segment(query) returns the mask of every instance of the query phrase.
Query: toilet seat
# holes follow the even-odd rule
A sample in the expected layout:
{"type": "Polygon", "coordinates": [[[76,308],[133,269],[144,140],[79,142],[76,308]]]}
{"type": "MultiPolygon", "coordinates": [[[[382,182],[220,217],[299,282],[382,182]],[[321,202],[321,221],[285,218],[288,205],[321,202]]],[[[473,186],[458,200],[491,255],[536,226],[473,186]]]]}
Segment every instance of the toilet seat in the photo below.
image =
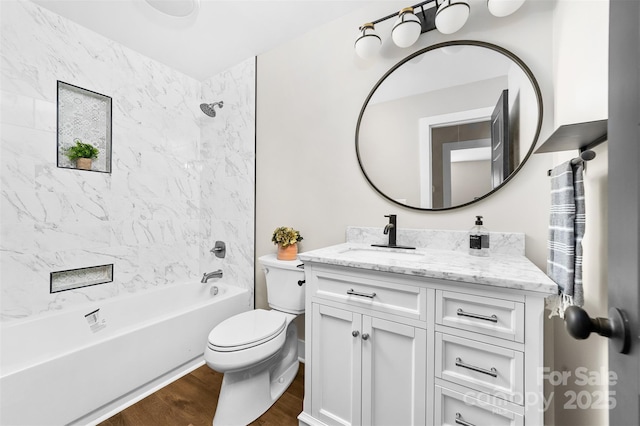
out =
{"type": "Polygon", "coordinates": [[[271,340],[283,332],[287,325],[286,316],[279,312],[270,310],[256,309],[239,314],[227,319],[214,328],[209,334],[208,339],[208,345],[211,350],[219,352],[233,352],[255,347],[271,340]]]}

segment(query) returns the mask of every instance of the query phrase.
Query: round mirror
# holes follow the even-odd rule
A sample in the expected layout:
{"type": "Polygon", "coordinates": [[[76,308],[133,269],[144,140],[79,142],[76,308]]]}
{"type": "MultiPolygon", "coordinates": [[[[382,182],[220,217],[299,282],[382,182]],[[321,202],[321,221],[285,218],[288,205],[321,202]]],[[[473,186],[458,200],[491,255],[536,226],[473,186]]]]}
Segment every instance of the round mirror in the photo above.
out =
{"type": "Polygon", "coordinates": [[[540,89],[530,70],[519,58],[502,48],[488,43],[475,41],[452,41],[431,46],[414,53],[391,68],[372,89],[361,110],[356,129],[356,152],[360,166],[367,180],[383,197],[406,207],[423,210],[445,210],[464,206],[484,198],[501,188],[516,174],[533,151],[542,124],[542,101],[540,89]]]}

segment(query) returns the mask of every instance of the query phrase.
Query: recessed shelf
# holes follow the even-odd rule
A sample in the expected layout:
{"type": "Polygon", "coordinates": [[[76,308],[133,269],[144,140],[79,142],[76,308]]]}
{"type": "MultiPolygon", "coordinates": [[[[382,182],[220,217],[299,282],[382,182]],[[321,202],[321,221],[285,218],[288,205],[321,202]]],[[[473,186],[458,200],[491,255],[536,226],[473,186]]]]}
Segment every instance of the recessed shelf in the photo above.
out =
{"type": "Polygon", "coordinates": [[[112,139],[112,98],[108,96],[75,86],[61,81],[57,81],[57,167],[80,170],[88,170],[96,172],[111,173],[112,139]],[[78,166],[75,160],[69,160],[67,153],[68,149],[75,145],[77,141],[89,144],[98,150],[98,155],[90,164],[88,169],[83,169],[78,166]]]}
{"type": "Polygon", "coordinates": [[[113,281],[113,264],[96,266],[67,270],[50,272],[50,293],[53,293],[80,288],[94,285],[107,283],[113,281]]]}
{"type": "Polygon", "coordinates": [[[600,120],[560,126],[534,153],[545,153],[562,151],[578,149],[582,151],[593,148],[608,139],[607,127],[608,119],[600,120]]]}

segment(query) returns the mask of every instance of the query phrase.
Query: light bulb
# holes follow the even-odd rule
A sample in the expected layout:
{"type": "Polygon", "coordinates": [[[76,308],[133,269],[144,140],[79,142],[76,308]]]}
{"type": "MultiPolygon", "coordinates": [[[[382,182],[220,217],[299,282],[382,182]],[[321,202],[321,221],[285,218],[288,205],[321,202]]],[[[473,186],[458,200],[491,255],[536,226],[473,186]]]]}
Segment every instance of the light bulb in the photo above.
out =
{"type": "Polygon", "coordinates": [[[379,36],[374,32],[374,24],[370,23],[366,23],[360,27],[361,34],[355,42],[354,47],[357,55],[364,59],[370,59],[376,56],[381,47],[382,42],[379,36]]]}
{"type": "Polygon", "coordinates": [[[470,6],[466,0],[445,0],[439,7],[436,13],[435,24],[439,31],[444,34],[450,34],[454,33],[462,28],[468,19],[470,11],[470,6]]]}
{"type": "Polygon", "coordinates": [[[504,17],[509,15],[513,13],[519,9],[526,0],[487,0],[487,6],[491,14],[497,17],[504,17]]]}
{"type": "Polygon", "coordinates": [[[421,33],[422,25],[418,17],[413,12],[413,7],[403,8],[399,13],[399,16],[394,25],[392,31],[392,40],[398,47],[405,48],[414,44],[418,39],[421,33]]]}
{"type": "Polygon", "coordinates": [[[175,17],[186,17],[197,11],[199,7],[200,0],[146,0],[148,4],[162,13],[175,17]]]}

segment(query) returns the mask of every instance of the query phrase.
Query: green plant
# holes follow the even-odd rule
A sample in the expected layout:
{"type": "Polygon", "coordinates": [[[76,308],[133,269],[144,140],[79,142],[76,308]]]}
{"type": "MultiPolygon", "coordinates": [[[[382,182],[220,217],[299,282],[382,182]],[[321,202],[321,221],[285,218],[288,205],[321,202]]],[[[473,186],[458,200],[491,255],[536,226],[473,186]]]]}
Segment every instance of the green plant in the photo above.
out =
{"type": "Polygon", "coordinates": [[[295,244],[304,239],[300,234],[300,232],[290,227],[279,227],[274,230],[272,238],[272,243],[286,247],[295,244]]]}
{"type": "Polygon", "coordinates": [[[77,144],[66,149],[66,154],[71,161],[75,161],[79,158],[89,158],[94,159],[98,157],[99,151],[96,147],[88,143],[84,143],[79,139],[75,138],[74,141],[77,144]]]}

